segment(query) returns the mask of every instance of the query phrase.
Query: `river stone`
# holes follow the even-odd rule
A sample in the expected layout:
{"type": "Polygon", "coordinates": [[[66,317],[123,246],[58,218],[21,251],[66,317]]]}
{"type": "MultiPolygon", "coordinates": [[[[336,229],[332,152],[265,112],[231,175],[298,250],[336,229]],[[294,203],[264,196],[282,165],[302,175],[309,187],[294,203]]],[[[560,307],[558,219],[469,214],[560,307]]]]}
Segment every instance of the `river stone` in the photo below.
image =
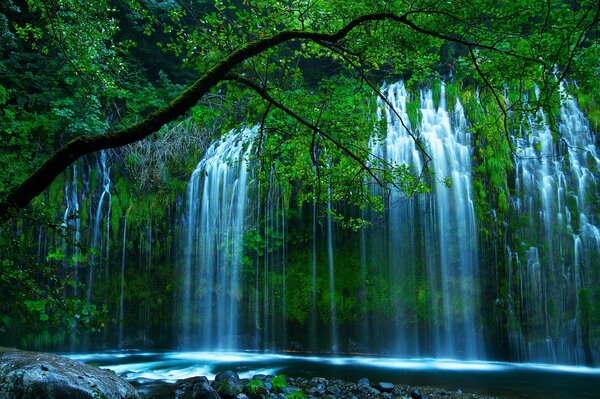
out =
{"type": "Polygon", "coordinates": [[[326,392],[329,394],[335,395],[339,395],[341,392],[340,388],[336,385],[332,385],[332,386],[327,387],[326,392]]]}
{"type": "Polygon", "coordinates": [[[363,378],[359,379],[357,384],[360,386],[369,386],[370,384],[370,382],[368,378],[363,378]]]}
{"type": "Polygon", "coordinates": [[[224,380],[234,380],[239,382],[240,379],[238,374],[236,372],[228,370],[217,374],[215,377],[214,381],[216,382],[220,382],[224,380]]]}
{"type": "Polygon", "coordinates": [[[391,392],[394,388],[394,384],[387,382],[379,382],[375,384],[374,387],[383,392],[391,392]]]}
{"type": "Polygon", "coordinates": [[[192,399],[221,399],[218,393],[212,388],[208,382],[204,382],[199,384],[194,385],[192,395],[192,399]]]}
{"type": "Polygon", "coordinates": [[[113,399],[139,399],[139,395],[131,385],[111,371],[98,368],[73,360],[49,353],[21,351],[13,348],[0,348],[0,399],[91,399],[96,398],[113,399]]]}
{"type": "Polygon", "coordinates": [[[243,386],[240,382],[233,379],[227,380],[222,380],[216,389],[220,396],[224,398],[234,398],[243,391],[243,386]]]}

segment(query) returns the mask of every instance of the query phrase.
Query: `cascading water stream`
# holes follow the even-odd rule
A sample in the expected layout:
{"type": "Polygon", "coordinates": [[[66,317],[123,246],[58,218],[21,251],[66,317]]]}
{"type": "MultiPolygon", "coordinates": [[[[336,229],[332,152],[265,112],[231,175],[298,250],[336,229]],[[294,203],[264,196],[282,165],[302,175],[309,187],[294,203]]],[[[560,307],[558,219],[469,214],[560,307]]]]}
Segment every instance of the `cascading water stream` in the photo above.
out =
{"type": "Polygon", "coordinates": [[[516,235],[521,240],[513,245],[527,247],[524,265],[520,260],[517,249],[507,248],[508,257],[516,267],[519,284],[517,291],[513,284],[512,299],[520,302],[520,309],[510,303],[511,325],[515,326],[510,334],[512,350],[521,355],[523,360],[583,364],[600,364],[600,358],[590,350],[589,331],[580,318],[580,300],[586,296],[590,289],[600,253],[600,222],[593,198],[597,195],[597,182],[592,170],[600,164],[594,137],[587,121],[574,99],[563,93],[558,130],[560,139],[557,143],[545,113],[542,109],[529,118],[527,127],[515,141],[517,152],[515,159],[515,195],[513,202],[517,220],[529,220],[528,224],[520,225],[515,221],[516,235]]]}
{"type": "MultiPolygon", "coordinates": [[[[102,192],[98,204],[94,220],[93,236],[91,246],[94,249],[98,251],[98,254],[88,267],[87,300],[91,301],[93,289],[94,277],[94,270],[97,266],[101,266],[103,257],[108,260],[110,240],[109,241],[110,223],[111,197],[110,187],[111,189],[110,168],[107,163],[107,156],[106,151],[100,151],[100,159],[99,172],[102,182],[102,192]],[[105,228],[104,246],[101,245],[102,239],[102,229],[105,228]],[[104,204],[106,200],[106,213],[103,214],[104,204]],[[102,224],[103,216],[104,215],[104,227],[102,224]]],[[[108,282],[108,263],[105,270],[105,281],[108,282]]]]}
{"type": "Polygon", "coordinates": [[[248,174],[247,158],[252,149],[252,140],[257,130],[245,129],[235,133],[231,133],[209,147],[204,158],[200,161],[192,175],[188,187],[187,218],[187,237],[185,259],[183,274],[182,311],[183,346],[216,349],[235,349],[237,345],[239,276],[242,257],[243,235],[246,217],[248,174]]]}
{"type": "MultiPolygon", "coordinates": [[[[79,202],[79,198],[77,186],[77,165],[73,164],[71,171],[71,181],[65,180],[64,196],[66,203],[65,211],[63,217],[63,227],[71,229],[65,233],[72,236],[75,243],[79,244],[81,240],[81,221],[79,213],[80,209],[79,202]]],[[[80,249],[79,245],[69,245],[65,240],[64,245],[66,254],[72,256],[65,256],[65,267],[73,267],[73,279],[75,283],[73,286],[73,296],[78,296],[79,274],[79,259],[80,249]]],[[[40,242],[37,248],[41,248],[40,242]]]]}
{"type": "Polygon", "coordinates": [[[420,125],[413,129],[408,116],[407,107],[408,94],[402,82],[387,86],[383,92],[392,108],[380,101],[380,118],[387,120],[387,134],[382,144],[372,146],[374,155],[392,165],[409,165],[416,173],[420,172],[425,163],[409,131],[418,135],[431,157],[431,167],[434,172],[431,195],[411,198],[399,190],[391,190],[386,217],[387,245],[386,258],[390,287],[402,287],[409,281],[418,286],[418,295],[427,300],[432,313],[428,321],[408,313],[414,311],[401,302],[396,305],[395,323],[396,352],[407,355],[425,355],[471,358],[482,356],[481,348],[480,327],[475,319],[478,310],[477,275],[477,232],[471,188],[471,157],[470,140],[462,107],[458,101],[453,116],[446,109],[444,85],[442,85],[439,106],[435,109],[431,90],[422,90],[420,101],[420,125]],[[420,329],[428,332],[425,337],[415,333],[420,329]]]}
{"type": "Polygon", "coordinates": [[[484,340],[492,340],[484,328],[482,296],[495,283],[498,290],[495,310],[509,314],[507,335],[513,355],[524,360],[600,364],[597,351],[591,350],[590,325],[581,321],[580,312],[598,278],[594,275],[600,253],[599,211],[594,201],[599,192],[594,170],[599,161],[593,134],[573,98],[563,101],[559,127],[562,143],[557,144],[541,113],[529,120],[530,131],[514,141],[521,156],[515,158],[515,188],[509,218],[520,219],[520,223],[509,222],[506,265],[488,265],[482,261],[490,250],[498,263],[503,261],[500,247],[489,243],[480,231],[504,229],[494,215],[494,226],[477,226],[472,179],[473,142],[461,102],[455,98],[453,109],[447,110],[445,88],[442,83],[439,101],[428,88],[421,90],[419,98],[413,100],[401,82],[383,87],[387,102],[379,101],[378,117],[386,122],[387,129],[383,140],[372,138],[373,163],[377,158],[395,166],[409,165],[418,174],[427,165],[429,173],[422,173],[432,191],[426,194],[407,193],[394,188],[385,199],[386,210],[381,214],[366,208],[359,215],[374,224],[353,234],[334,227],[331,202],[292,212],[272,173],[262,187],[247,163],[256,129],[233,132],[210,147],[189,181],[181,302],[182,346],[210,349],[323,350],[338,352],[354,350],[398,355],[485,359],[484,340]],[[242,237],[250,228],[257,237],[255,248],[246,248],[242,237]],[[303,231],[294,231],[299,213],[312,222],[303,231]],[[361,275],[357,286],[354,277],[336,273],[336,268],[361,275]],[[409,132],[416,136],[431,159],[422,154],[409,132]],[[500,296],[500,285],[508,287],[508,300],[500,296]],[[344,247],[347,238],[359,241],[361,245],[344,247]],[[325,214],[320,230],[318,212],[325,214]]]}

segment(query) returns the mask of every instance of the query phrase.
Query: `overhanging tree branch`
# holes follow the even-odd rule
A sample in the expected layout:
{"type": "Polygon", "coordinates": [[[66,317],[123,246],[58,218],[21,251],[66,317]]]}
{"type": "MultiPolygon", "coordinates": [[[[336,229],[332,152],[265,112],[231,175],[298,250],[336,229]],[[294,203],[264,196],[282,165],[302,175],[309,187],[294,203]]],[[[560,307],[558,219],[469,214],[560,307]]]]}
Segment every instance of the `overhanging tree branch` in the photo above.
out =
{"type": "Polygon", "coordinates": [[[302,39],[306,40],[336,42],[344,38],[355,28],[367,22],[391,19],[402,21],[406,19],[402,16],[386,13],[378,13],[361,16],[351,21],[335,33],[323,33],[292,30],[288,31],[283,31],[270,37],[254,41],[237,49],[217,64],[185,90],[174,100],[166,106],[148,116],[144,121],[128,128],[93,136],[79,136],[68,142],[53,154],[24,181],[11,191],[0,203],[0,224],[9,220],[14,210],[21,209],[28,205],[30,201],[48,187],[55,178],[71,164],[82,156],[100,150],[120,147],[143,139],[157,131],[163,126],[183,115],[190,109],[211,89],[223,80],[224,76],[244,61],[282,43],[302,39]]]}
{"type": "Polygon", "coordinates": [[[283,43],[298,40],[306,40],[318,43],[338,43],[357,27],[370,22],[383,21],[391,21],[403,24],[424,35],[463,44],[472,47],[495,51],[507,56],[515,57],[534,62],[539,61],[508,51],[503,50],[481,43],[473,43],[458,37],[449,36],[426,29],[409,20],[409,16],[420,13],[414,10],[406,14],[398,15],[391,13],[377,13],[360,16],[351,21],[334,33],[325,33],[294,30],[283,31],[272,36],[254,41],[236,49],[213,67],[168,105],[150,115],[140,123],[127,128],[92,136],[78,136],[67,143],[55,152],[23,182],[18,185],[0,201],[0,224],[9,220],[14,210],[23,209],[34,198],[50,185],[53,180],[71,164],[82,156],[100,150],[120,147],[144,139],[168,123],[182,116],[236,67],[249,59],[283,43]]]}

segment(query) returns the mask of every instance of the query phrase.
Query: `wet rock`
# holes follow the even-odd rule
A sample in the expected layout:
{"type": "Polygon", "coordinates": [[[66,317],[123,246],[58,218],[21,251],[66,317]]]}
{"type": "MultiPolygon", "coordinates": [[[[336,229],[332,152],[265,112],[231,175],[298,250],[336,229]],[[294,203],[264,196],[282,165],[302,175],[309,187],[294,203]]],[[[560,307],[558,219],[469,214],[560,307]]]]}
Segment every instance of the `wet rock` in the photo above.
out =
{"type": "Polygon", "coordinates": [[[236,372],[227,370],[216,375],[214,380],[212,384],[212,388],[216,390],[221,397],[225,399],[234,399],[238,394],[242,393],[243,389],[243,385],[239,378],[239,376],[236,372]]]}
{"type": "Polygon", "coordinates": [[[359,386],[358,387],[358,391],[359,391],[366,394],[374,395],[378,395],[380,392],[380,391],[370,386],[365,385],[361,385],[359,386]]]}
{"type": "Polygon", "coordinates": [[[422,395],[419,389],[415,389],[410,393],[410,397],[413,399],[423,399],[422,396],[422,395]]]}
{"type": "Polygon", "coordinates": [[[462,395],[463,393],[461,389],[458,389],[455,394],[458,395],[462,395]]]}
{"type": "Polygon", "coordinates": [[[138,399],[139,395],[131,385],[110,370],[105,370],[63,357],[47,353],[22,351],[12,348],[0,348],[0,399],[11,399],[15,398],[28,399],[64,398],[83,399],[90,399],[100,397],[107,399],[138,399]]]}
{"type": "Polygon", "coordinates": [[[217,374],[215,377],[214,381],[216,382],[220,382],[224,380],[234,380],[239,382],[240,379],[238,374],[236,372],[228,370],[217,374]]]}
{"type": "Polygon", "coordinates": [[[340,388],[336,385],[332,385],[332,386],[327,387],[326,392],[329,394],[335,395],[339,395],[341,392],[340,388]]]}
{"type": "Polygon", "coordinates": [[[379,382],[375,384],[374,383],[374,387],[379,390],[383,392],[392,392],[394,388],[394,384],[387,382],[379,382]]]}
{"type": "Polygon", "coordinates": [[[362,378],[358,380],[358,385],[361,386],[370,386],[370,382],[368,378],[362,378]]]}
{"type": "Polygon", "coordinates": [[[227,399],[234,398],[243,391],[243,386],[240,382],[233,379],[226,380],[221,380],[215,388],[221,397],[227,399]]]}
{"type": "Polygon", "coordinates": [[[192,399],[221,399],[220,395],[217,392],[209,383],[198,384],[194,385],[192,399]]]}
{"type": "Polygon", "coordinates": [[[322,385],[318,385],[320,386],[312,387],[308,388],[305,392],[307,395],[314,396],[322,396],[325,394],[325,390],[323,386],[322,385]]]}
{"type": "Polygon", "coordinates": [[[328,381],[327,379],[320,377],[315,377],[310,380],[311,385],[312,384],[316,384],[327,385],[328,381]]]}
{"type": "Polygon", "coordinates": [[[203,376],[198,376],[200,377],[195,377],[189,378],[179,381],[175,395],[175,399],[192,399],[194,394],[194,386],[199,385],[205,384],[210,387],[209,383],[207,378],[203,376]]]}

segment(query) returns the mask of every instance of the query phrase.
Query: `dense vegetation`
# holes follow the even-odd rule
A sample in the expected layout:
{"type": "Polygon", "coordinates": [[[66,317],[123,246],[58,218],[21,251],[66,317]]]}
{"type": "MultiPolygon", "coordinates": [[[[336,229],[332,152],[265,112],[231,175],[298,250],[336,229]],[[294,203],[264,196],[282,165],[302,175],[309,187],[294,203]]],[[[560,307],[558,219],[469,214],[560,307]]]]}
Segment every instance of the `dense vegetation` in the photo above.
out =
{"type": "MultiPolygon", "coordinates": [[[[368,140],[385,135],[385,129],[374,115],[381,82],[404,78],[412,93],[425,86],[439,92],[440,81],[446,80],[450,101],[457,94],[469,115],[477,141],[475,190],[478,216],[485,226],[501,226],[509,207],[509,182],[514,150],[508,132],[519,129],[522,115],[543,107],[552,120],[557,118],[560,82],[577,82],[576,94],[596,131],[600,124],[598,19],[600,7],[596,1],[332,1],[136,1],[9,0],[0,5],[0,149],[0,218],[3,222],[0,240],[0,329],[12,343],[29,346],[56,346],[70,339],[75,327],[102,335],[105,323],[122,324],[125,316],[140,323],[127,329],[143,344],[148,344],[144,331],[153,328],[162,346],[170,342],[172,332],[162,323],[173,311],[179,226],[187,177],[211,140],[240,125],[263,124],[255,157],[263,187],[275,176],[288,219],[302,220],[303,205],[318,203],[321,217],[328,216],[324,204],[331,200],[341,208],[332,212],[338,226],[358,230],[363,224],[359,210],[382,211],[382,198],[362,182],[374,180],[385,188],[396,186],[410,194],[429,191],[431,172],[369,160],[368,140]],[[105,174],[98,150],[108,150],[112,181],[111,211],[101,220],[96,215],[105,174]],[[125,299],[139,305],[136,315],[119,315],[120,268],[127,258],[125,299]],[[70,184],[79,195],[79,208],[66,213],[70,184]],[[74,221],[88,227],[83,235],[75,234],[74,221]],[[93,279],[102,281],[93,292],[87,292],[93,279]]],[[[308,287],[302,248],[309,244],[308,226],[284,238],[293,249],[288,255],[290,284],[308,287]]],[[[357,304],[350,294],[358,289],[360,274],[348,272],[339,283],[341,320],[356,317],[357,304]]],[[[277,252],[283,238],[265,232],[248,232],[249,258],[277,252]]],[[[307,292],[298,292],[287,303],[290,322],[305,326],[309,304],[307,292]]],[[[587,325],[600,324],[600,292],[581,291],[587,325]]],[[[408,295],[419,299],[425,284],[408,282],[408,295]]],[[[415,320],[432,317],[422,302],[415,304],[415,320]]],[[[349,272],[357,267],[352,251],[342,250],[349,272]]],[[[416,126],[418,104],[411,104],[410,121],[416,126]]],[[[503,232],[490,227],[483,233],[489,240],[503,232]]],[[[319,306],[326,315],[328,300],[325,287],[319,306]]],[[[387,307],[383,300],[369,304],[373,311],[387,307]]]]}

